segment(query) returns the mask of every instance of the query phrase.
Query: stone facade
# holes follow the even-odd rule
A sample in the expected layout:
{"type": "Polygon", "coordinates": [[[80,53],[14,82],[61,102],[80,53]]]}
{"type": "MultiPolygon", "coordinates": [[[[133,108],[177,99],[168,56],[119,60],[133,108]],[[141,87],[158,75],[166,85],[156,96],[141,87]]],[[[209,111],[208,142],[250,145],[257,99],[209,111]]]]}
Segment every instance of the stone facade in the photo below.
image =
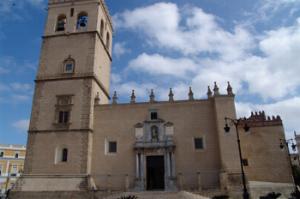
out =
{"type": "Polygon", "coordinates": [[[6,191],[7,190],[12,188],[16,182],[17,178],[20,177],[21,173],[23,173],[24,168],[24,162],[26,151],[26,146],[18,145],[6,145],[0,144],[0,195],[6,191]]]}
{"type": "MultiPolygon", "coordinates": [[[[114,94],[111,105],[109,93],[112,37],[113,30],[110,17],[103,0],[49,0],[48,18],[43,39],[39,69],[36,79],[36,84],[29,132],[24,174],[13,191],[10,198],[69,198],[92,197],[93,193],[101,194],[113,191],[143,191],[160,189],[168,191],[185,190],[200,192],[207,190],[217,190],[240,197],[241,185],[241,174],[236,131],[233,127],[229,133],[224,132],[225,117],[236,119],[234,95],[229,83],[226,94],[220,94],[217,84],[214,85],[213,92],[208,88],[207,99],[194,99],[191,88],[188,94],[188,100],[175,100],[171,89],[168,101],[155,101],[155,91],[151,91],[149,102],[137,102],[133,91],[130,103],[118,104],[117,93],[114,94]]],[[[284,163],[272,164],[274,160],[286,160],[288,154],[275,148],[279,138],[285,138],[281,120],[252,121],[252,117],[239,121],[248,122],[252,128],[249,134],[241,132],[241,140],[243,155],[249,160],[249,167],[245,169],[248,181],[262,181],[286,183],[292,182],[289,165],[284,163]],[[266,144],[257,142],[263,140],[266,144]]]]}

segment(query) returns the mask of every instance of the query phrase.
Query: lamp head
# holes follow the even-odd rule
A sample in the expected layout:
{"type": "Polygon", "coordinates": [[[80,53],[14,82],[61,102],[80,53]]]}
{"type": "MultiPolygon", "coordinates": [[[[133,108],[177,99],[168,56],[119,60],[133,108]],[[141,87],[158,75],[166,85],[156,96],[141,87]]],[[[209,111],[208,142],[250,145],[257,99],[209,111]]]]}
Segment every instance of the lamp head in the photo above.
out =
{"type": "Polygon", "coordinates": [[[246,131],[247,133],[250,129],[250,128],[247,124],[247,122],[244,126],[245,133],[246,131]]]}
{"type": "Polygon", "coordinates": [[[280,148],[283,149],[284,147],[283,143],[281,141],[280,146],[280,148]]]}
{"type": "Polygon", "coordinates": [[[230,130],[230,128],[226,122],[224,129],[227,134],[230,130]]]}

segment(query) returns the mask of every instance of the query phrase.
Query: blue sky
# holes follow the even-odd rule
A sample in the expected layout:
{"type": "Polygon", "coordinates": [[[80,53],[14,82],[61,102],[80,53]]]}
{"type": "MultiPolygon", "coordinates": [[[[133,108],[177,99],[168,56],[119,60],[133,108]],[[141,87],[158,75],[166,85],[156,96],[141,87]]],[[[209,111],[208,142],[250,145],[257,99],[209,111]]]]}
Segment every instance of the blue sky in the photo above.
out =
{"type": "MultiPolygon", "coordinates": [[[[128,102],[131,90],[135,88],[138,101],[148,100],[149,90],[154,88],[157,99],[166,100],[169,87],[173,88],[175,95],[175,99],[187,99],[188,87],[192,85],[196,98],[204,98],[207,86],[217,81],[221,91],[225,92],[226,82],[230,81],[237,95],[236,100],[237,112],[239,116],[249,116],[251,111],[265,110],[268,115],[282,115],[287,136],[291,136],[294,130],[299,131],[300,97],[300,0],[176,0],[172,1],[150,0],[130,0],[124,1],[106,0],[107,5],[114,20],[115,32],[113,40],[113,55],[111,92],[117,90],[121,102],[128,102]]],[[[27,130],[30,116],[35,74],[37,69],[41,43],[46,14],[47,1],[43,0],[0,0],[0,143],[26,144],[27,130]]]]}

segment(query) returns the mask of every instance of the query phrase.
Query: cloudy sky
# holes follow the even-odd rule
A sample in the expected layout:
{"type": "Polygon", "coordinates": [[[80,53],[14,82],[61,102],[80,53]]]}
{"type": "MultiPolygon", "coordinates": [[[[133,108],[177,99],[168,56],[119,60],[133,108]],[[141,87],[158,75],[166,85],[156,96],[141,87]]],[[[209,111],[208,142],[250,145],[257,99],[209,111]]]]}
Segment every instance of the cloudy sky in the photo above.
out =
{"type": "MultiPolygon", "coordinates": [[[[113,50],[112,81],[111,92],[117,91],[122,102],[128,102],[131,90],[135,88],[139,102],[148,100],[149,90],[153,88],[158,99],[163,100],[167,98],[169,88],[173,88],[175,95],[175,99],[187,99],[188,87],[191,86],[197,98],[205,98],[207,86],[217,81],[221,91],[225,92],[227,81],[230,81],[236,94],[236,103],[238,116],[249,116],[251,111],[265,110],[268,115],[282,115],[287,135],[290,138],[294,130],[300,131],[300,11],[300,0],[175,0],[171,1],[149,0],[105,0],[113,17],[115,29],[113,50]]],[[[0,142],[25,144],[34,86],[33,82],[37,68],[40,48],[46,14],[46,0],[0,0],[0,142]]]]}

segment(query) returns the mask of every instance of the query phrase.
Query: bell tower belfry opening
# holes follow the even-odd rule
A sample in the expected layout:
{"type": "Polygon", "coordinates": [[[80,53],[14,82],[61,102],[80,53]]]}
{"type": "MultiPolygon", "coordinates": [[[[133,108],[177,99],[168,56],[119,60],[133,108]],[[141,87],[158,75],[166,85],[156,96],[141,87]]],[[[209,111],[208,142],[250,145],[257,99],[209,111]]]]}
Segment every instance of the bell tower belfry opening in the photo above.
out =
{"type": "Polygon", "coordinates": [[[41,192],[46,191],[66,191],[66,183],[69,191],[79,191],[91,188],[90,177],[92,151],[94,107],[95,103],[106,104],[110,101],[109,91],[111,63],[112,39],[113,30],[110,16],[103,0],[49,0],[47,21],[43,38],[38,72],[36,76],[36,82],[27,146],[28,151],[25,162],[24,175],[15,191],[41,192]]]}

